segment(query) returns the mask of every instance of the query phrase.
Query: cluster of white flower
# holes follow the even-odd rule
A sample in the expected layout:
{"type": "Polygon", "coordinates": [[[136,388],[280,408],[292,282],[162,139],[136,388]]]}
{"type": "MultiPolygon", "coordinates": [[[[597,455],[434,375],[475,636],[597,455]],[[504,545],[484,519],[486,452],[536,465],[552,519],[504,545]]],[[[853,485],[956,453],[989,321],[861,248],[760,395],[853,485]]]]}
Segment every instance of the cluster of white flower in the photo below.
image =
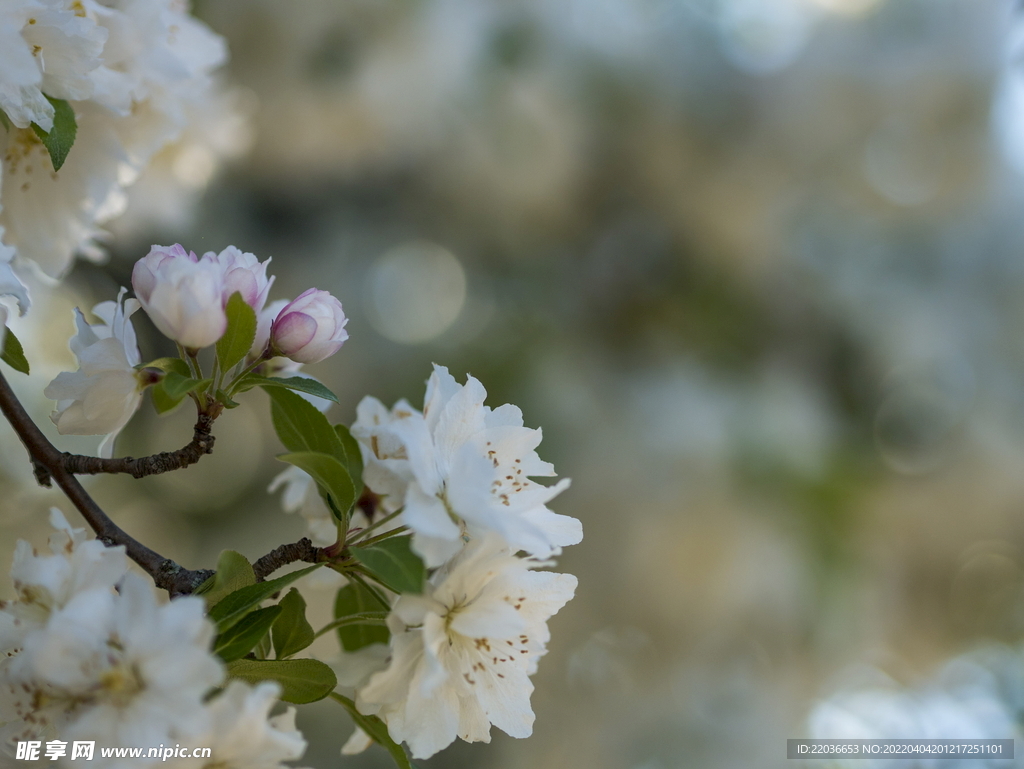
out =
{"type": "Polygon", "coordinates": [[[75,252],[96,255],[93,239],[99,234],[98,225],[120,213],[127,202],[124,192],[160,149],[179,137],[194,118],[224,96],[211,75],[227,58],[223,40],[190,15],[183,0],[9,0],[0,5],[0,104],[7,130],[0,130],[0,225],[7,227],[2,240],[53,277],[63,274],[75,252]],[[53,100],[68,101],[77,127],[72,150],[57,172],[33,124],[45,133],[54,130],[57,111],[53,100]]]}
{"type": "MultiPolygon", "coordinates": [[[[390,410],[373,397],[360,402],[352,434],[361,442],[366,486],[384,498],[385,509],[402,509],[397,521],[412,529],[412,545],[428,566],[436,568],[423,595],[402,594],[389,617],[391,663],[356,692],[359,711],[381,717],[395,742],[407,742],[415,758],[428,758],[458,737],[466,741],[488,741],[491,724],[517,738],[530,736],[534,717],[529,701],[533,688],[530,679],[549,638],[546,622],[573,596],[577,582],[575,576],[534,570],[565,546],[582,541],[580,521],[553,513],[545,504],[568,485],[567,479],[549,487],[534,482],[530,476],[553,476],[554,468],[536,455],[542,432],[524,427],[520,409],[509,404],[493,410],[484,405],[486,391],[472,376],[461,386],[444,367],[436,366],[428,384],[422,413],[403,400],[390,410]]],[[[350,752],[361,744],[358,732],[345,748],[350,752]]]]}
{"type": "MultiPolygon", "coordinates": [[[[18,740],[90,740],[106,746],[126,746],[190,744],[212,747],[209,765],[182,759],[180,766],[275,769],[301,756],[307,743],[295,728],[293,710],[273,719],[267,716],[278,695],[277,684],[263,683],[254,688],[235,680],[209,702],[208,695],[224,682],[224,665],[209,651],[215,628],[204,616],[204,602],[199,598],[185,597],[160,605],[146,579],[129,571],[124,549],[86,539],[82,529],[72,529],[56,509],[51,520],[57,531],[50,539],[51,554],[36,554],[25,541],[18,542],[12,574],[19,599],[0,607],[0,756],[13,760],[18,740]]],[[[96,755],[99,767],[111,763],[96,755]]]]}
{"type": "Polygon", "coordinates": [[[193,351],[210,346],[220,339],[229,324],[225,310],[229,298],[237,292],[258,316],[257,332],[246,362],[252,365],[262,360],[290,359],[288,365],[276,364],[275,370],[293,370],[303,363],[317,362],[335,353],[348,337],[345,318],[340,302],[324,290],[309,289],[293,301],[265,304],[274,279],[266,274],[269,259],[263,262],[231,245],[219,253],[207,252],[201,259],[178,244],[170,247],[156,246],[134,266],[132,281],[137,298],[125,300],[123,287],[117,301],[100,303],[92,311],[103,323],[90,326],[79,309],[75,311],[78,332],[69,343],[79,363],[79,371],[60,373],[47,387],[44,394],[58,402],[51,417],[61,434],[106,435],[99,448],[100,457],[112,456],[114,440],[141,404],[143,388],[154,383],[152,373],[138,368],[142,362],[130,316],[141,307],[149,315],[157,329],[184,348],[193,351]]]}

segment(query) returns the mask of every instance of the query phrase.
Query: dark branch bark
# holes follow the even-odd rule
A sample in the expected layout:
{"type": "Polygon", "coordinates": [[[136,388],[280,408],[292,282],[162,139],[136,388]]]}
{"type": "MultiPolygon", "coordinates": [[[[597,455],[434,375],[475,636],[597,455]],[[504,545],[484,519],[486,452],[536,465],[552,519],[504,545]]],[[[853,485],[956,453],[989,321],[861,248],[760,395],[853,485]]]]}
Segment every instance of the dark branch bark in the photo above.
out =
{"type": "Polygon", "coordinates": [[[322,548],[314,546],[308,538],[303,538],[297,542],[283,545],[263,556],[253,563],[253,570],[258,581],[262,582],[273,572],[287,564],[297,562],[318,563],[329,559],[322,548]]]}
{"type": "Polygon", "coordinates": [[[168,591],[172,597],[192,592],[214,572],[207,570],[188,570],[141,544],[116,525],[89,495],[74,476],[65,466],[65,455],[54,447],[30,418],[10,387],[5,377],[0,372],[0,410],[14,428],[29,454],[37,480],[45,486],[51,478],[80,512],[99,540],[110,546],[121,545],[125,547],[127,555],[152,577],[157,586],[168,591]]]}
{"type": "Polygon", "coordinates": [[[192,441],[184,447],[174,452],[165,452],[141,458],[124,457],[107,459],[66,453],[62,453],[64,468],[72,474],[126,473],[138,478],[184,468],[196,463],[204,455],[212,453],[214,441],[211,431],[215,417],[201,412],[196,422],[192,441]]]}

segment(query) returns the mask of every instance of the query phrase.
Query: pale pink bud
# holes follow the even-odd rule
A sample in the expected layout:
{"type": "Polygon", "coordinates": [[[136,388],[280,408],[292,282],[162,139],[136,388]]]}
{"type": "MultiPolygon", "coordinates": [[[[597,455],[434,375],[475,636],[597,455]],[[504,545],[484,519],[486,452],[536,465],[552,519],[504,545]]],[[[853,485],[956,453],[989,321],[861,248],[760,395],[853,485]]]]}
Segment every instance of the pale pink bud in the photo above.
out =
{"type": "Polygon", "coordinates": [[[328,292],[311,288],[284,307],[272,324],[270,339],[274,352],[300,363],[316,363],[334,354],[348,338],[348,333],[343,329],[347,322],[341,303],[328,292]]]}
{"type": "Polygon", "coordinates": [[[223,306],[223,275],[218,265],[210,260],[197,260],[195,254],[186,252],[179,244],[171,247],[154,246],[149,254],[138,262],[133,270],[132,283],[140,303],[160,332],[187,348],[198,349],[211,345],[218,341],[226,329],[227,321],[223,306]]]}
{"type": "Polygon", "coordinates": [[[266,272],[270,259],[260,263],[255,255],[241,251],[234,246],[229,246],[218,254],[209,252],[201,258],[217,264],[223,275],[223,287],[222,298],[225,305],[232,294],[239,292],[245,302],[259,314],[265,305],[274,277],[267,278],[266,272]]]}

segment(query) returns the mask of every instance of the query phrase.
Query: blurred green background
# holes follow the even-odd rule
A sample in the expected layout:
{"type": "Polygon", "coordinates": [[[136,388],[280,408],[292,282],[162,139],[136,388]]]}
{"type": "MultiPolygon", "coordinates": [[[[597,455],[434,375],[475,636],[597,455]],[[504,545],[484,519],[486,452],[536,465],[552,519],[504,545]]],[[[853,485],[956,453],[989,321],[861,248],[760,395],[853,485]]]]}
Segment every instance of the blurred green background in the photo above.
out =
{"type": "MultiPolygon", "coordinates": [[[[535,736],[518,742],[495,731],[491,746],[457,744],[422,767],[648,769],[785,766],[785,737],[807,736],[806,715],[856,663],[876,666],[902,684],[917,685],[947,659],[987,644],[1016,644],[1024,629],[1024,98],[1011,3],[990,0],[201,0],[195,11],[229,41],[235,104],[250,124],[225,128],[221,150],[235,152],[198,199],[186,193],[208,181],[216,158],[201,151],[180,154],[162,170],[181,187],[176,198],[143,178],[126,216],[112,224],[108,265],[79,263],[61,290],[38,289],[32,327],[16,325],[38,373],[15,383],[48,426],[41,386],[70,366],[71,307],[111,299],[150,244],[180,242],[199,253],[232,244],[273,260],[274,298],[291,297],[311,285],[331,291],[345,304],[351,337],[337,357],[309,369],[342,398],[331,417],[349,422],[362,395],[420,403],[432,361],[483,380],[492,406],[513,401],[546,436],[539,452],[574,483],[552,506],[584,521],[585,542],[564,552],[559,565],[581,579],[577,597],[551,622],[552,642],[535,681],[535,736]]],[[[149,479],[93,478],[90,489],[127,531],[189,567],[210,566],[227,546],[254,557],[305,534],[301,518],[282,514],[265,487],[281,468],[263,394],[255,392],[216,424],[217,452],[187,471],[149,479]]],[[[44,544],[46,508],[63,500],[34,487],[25,457],[6,425],[0,425],[0,562],[8,562],[17,537],[44,544]]],[[[339,707],[323,702],[299,711],[311,747],[302,765],[332,768],[352,727],[339,707]]],[[[118,446],[137,456],[186,444],[193,420],[185,410],[163,419],[144,408],[118,446]]],[[[163,353],[142,313],[135,318],[146,360],[163,353]]],[[[386,767],[385,752],[373,748],[346,766],[386,767]]],[[[325,619],[333,593],[310,587],[314,609],[325,619]]],[[[96,441],[60,439],[58,445],[86,450],[96,441]]]]}

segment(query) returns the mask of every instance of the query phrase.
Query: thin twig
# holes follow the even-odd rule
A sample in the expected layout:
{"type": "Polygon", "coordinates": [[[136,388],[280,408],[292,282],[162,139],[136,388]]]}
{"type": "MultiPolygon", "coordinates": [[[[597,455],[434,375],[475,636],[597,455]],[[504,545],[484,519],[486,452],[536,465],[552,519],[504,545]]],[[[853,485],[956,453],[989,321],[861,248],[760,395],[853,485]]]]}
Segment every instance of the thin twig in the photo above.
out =
{"type": "Polygon", "coordinates": [[[214,438],[211,431],[215,416],[205,413],[200,413],[195,424],[193,438],[185,447],[173,452],[164,452],[141,458],[126,457],[104,458],[65,453],[61,454],[65,469],[72,474],[126,473],[136,478],[141,478],[187,467],[199,461],[202,456],[213,453],[214,438]]]}
{"type": "Polygon", "coordinates": [[[272,573],[285,565],[296,562],[319,563],[330,559],[322,548],[314,546],[309,538],[303,538],[297,542],[282,545],[253,562],[253,570],[258,581],[262,582],[272,573]]]}
{"type": "Polygon", "coordinates": [[[64,464],[66,456],[50,443],[25,411],[4,376],[0,372],[0,410],[10,423],[27,449],[38,480],[52,479],[79,511],[99,540],[110,546],[123,545],[128,556],[152,577],[157,586],[168,591],[172,597],[192,592],[214,572],[207,570],[188,570],[143,545],[125,532],[113,522],[85,490],[64,464]]]}

